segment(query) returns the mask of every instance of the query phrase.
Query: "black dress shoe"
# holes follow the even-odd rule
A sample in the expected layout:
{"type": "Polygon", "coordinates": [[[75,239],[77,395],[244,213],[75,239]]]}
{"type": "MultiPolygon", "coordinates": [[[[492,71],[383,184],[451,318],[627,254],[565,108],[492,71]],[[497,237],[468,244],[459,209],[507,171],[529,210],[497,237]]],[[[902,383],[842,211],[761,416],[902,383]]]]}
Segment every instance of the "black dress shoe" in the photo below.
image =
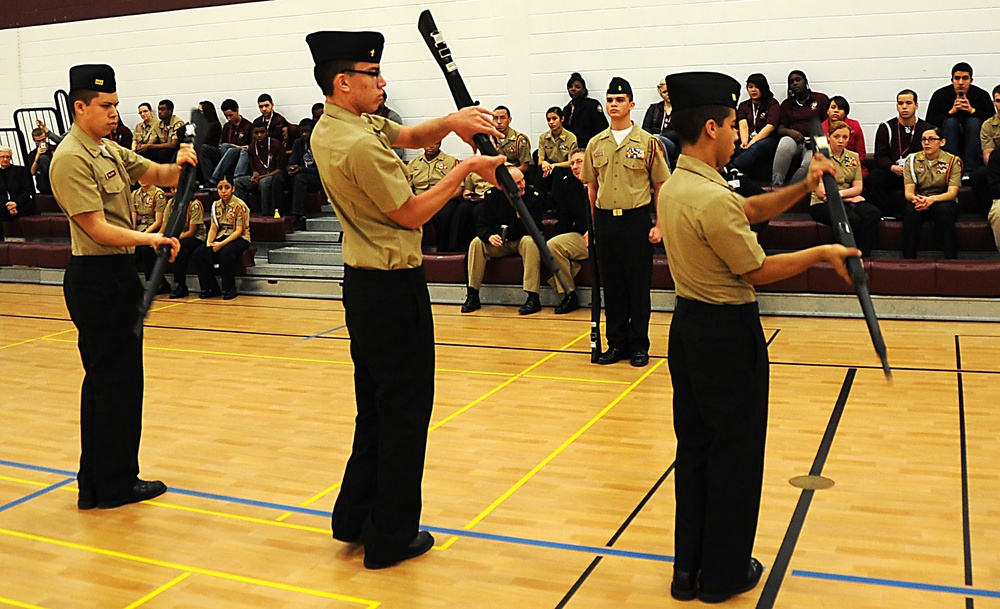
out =
{"type": "Polygon", "coordinates": [[[222,294],[220,290],[214,289],[207,289],[201,291],[199,295],[199,299],[206,299],[216,297],[222,294]]]}
{"type": "Polygon", "coordinates": [[[762,564],[755,558],[751,558],[748,568],[747,579],[746,583],[733,589],[725,590],[715,590],[702,588],[698,590],[697,597],[699,601],[709,604],[713,604],[725,602],[735,595],[741,594],[751,590],[756,587],[760,580],[764,569],[762,564]]]}
{"type": "Polygon", "coordinates": [[[307,224],[305,216],[298,216],[293,223],[293,231],[298,232],[307,230],[307,224]]]}
{"type": "Polygon", "coordinates": [[[224,300],[230,300],[235,299],[238,295],[237,289],[232,289],[224,292],[223,297],[224,300]]]}
{"type": "Polygon", "coordinates": [[[151,499],[161,495],[167,491],[166,485],[160,481],[149,481],[137,480],[128,493],[121,497],[116,499],[106,500],[98,502],[96,507],[103,509],[109,509],[119,507],[128,504],[135,503],[151,499]]]}
{"type": "Polygon", "coordinates": [[[414,539],[405,547],[401,553],[393,557],[371,557],[366,553],[364,560],[364,566],[368,569],[375,570],[390,567],[398,563],[423,554],[430,550],[434,544],[434,539],[430,533],[426,531],[420,531],[414,539]]]}
{"type": "Polygon", "coordinates": [[[189,291],[186,285],[180,283],[170,294],[169,298],[174,299],[186,297],[189,295],[189,291]]]}
{"type": "Polygon", "coordinates": [[[610,347],[608,350],[599,356],[597,363],[601,365],[606,365],[613,364],[626,358],[626,354],[624,350],[617,347],[610,347]]]}
{"type": "Polygon", "coordinates": [[[85,491],[78,491],[78,509],[83,510],[89,510],[97,507],[97,501],[93,492],[85,491]]]}
{"type": "Polygon", "coordinates": [[[567,314],[580,308],[579,300],[574,290],[567,293],[563,300],[555,309],[555,314],[567,314]]]}
{"type": "Polygon", "coordinates": [[[688,601],[693,600],[697,597],[696,574],[689,571],[680,571],[675,569],[673,575],[670,590],[671,597],[680,601],[688,601]]]}
{"type": "Polygon", "coordinates": [[[533,292],[529,292],[525,303],[519,308],[518,313],[521,315],[528,315],[540,312],[541,308],[540,299],[538,294],[533,292]]]}
{"type": "Polygon", "coordinates": [[[644,367],[648,364],[649,358],[648,353],[644,351],[636,351],[631,354],[630,362],[633,367],[644,367]]]}
{"type": "Polygon", "coordinates": [[[171,293],[172,289],[169,283],[164,282],[160,286],[157,291],[157,295],[163,295],[171,293]]]}
{"type": "Polygon", "coordinates": [[[461,308],[461,313],[468,313],[481,309],[481,303],[478,291],[472,291],[471,287],[466,299],[461,308]]]}

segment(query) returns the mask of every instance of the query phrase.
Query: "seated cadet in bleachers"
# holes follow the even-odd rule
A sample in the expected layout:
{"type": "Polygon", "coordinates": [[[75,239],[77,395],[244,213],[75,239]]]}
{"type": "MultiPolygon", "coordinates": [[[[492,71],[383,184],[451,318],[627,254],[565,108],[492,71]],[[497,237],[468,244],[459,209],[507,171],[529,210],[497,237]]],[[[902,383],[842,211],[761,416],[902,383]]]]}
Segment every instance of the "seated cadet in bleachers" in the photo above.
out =
{"type": "MultiPolygon", "coordinates": [[[[555,314],[565,314],[580,308],[574,280],[580,269],[580,261],[588,259],[587,237],[588,233],[588,217],[590,210],[587,186],[579,179],[585,156],[585,150],[577,149],[570,154],[570,171],[558,168],[554,174],[552,189],[552,198],[555,203],[556,233],[547,243],[563,277],[566,281],[570,291],[564,294],[563,300],[555,308],[555,314]]],[[[561,285],[553,276],[548,282],[559,293],[564,292],[561,285]]]]}
{"type": "Polygon", "coordinates": [[[951,68],[951,83],[935,91],[929,102],[926,119],[930,124],[941,127],[940,134],[948,143],[944,151],[961,157],[965,175],[969,175],[982,164],[981,148],[979,138],[983,122],[994,114],[991,96],[983,89],[973,84],[973,69],[967,62],[959,62],[951,68]]]}
{"type": "MultiPolygon", "coordinates": [[[[403,119],[397,112],[387,106],[388,95],[384,88],[383,91],[383,98],[375,114],[392,121],[399,125],[403,125],[403,119]]],[[[398,157],[405,162],[405,148],[393,147],[393,150],[398,157]]]]}
{"type": "MultiPolygon", "coordinates": [[[[467,262],[468,272],[467,298],[461,308],[463,314],[482,308],[479,294],[488,259],[518,254],[522,257],[523,271],[523,288],[527,295],[526,301],[518,310],[520,315],[534,314],[541,310],[539,294],[540,278],[540,253],[531,236],[527,234],[516,211],[509,203],[501,189],[495,187],[486,196],[476,213],[477,235],[469,245],[467,262]]],[[[532,190],[527,190],[524,175],[518,168],[509,168],[510,174],[519,188],[526,206],[536,223],[540,222],[542,214],[540,197],[532,190]]]]}
{"type": "Polygon", "coordinates": [[[222,177],[217,186],[220,199],[213,203],[211,210],[211,223],[205,242],[199,245],[193,254],[198,270],[199,282],[201,289],[199,297],[205,299],[222,295],[225,300],[236,298],[238,293],[236,288],[235,275],[237,262],[250,245],[250,211],[244,201],[234,195],[233,186],[228,177],[222,177]],[[222,277],[222,291],[215,278],[214,268],[217,263],[222,277]]]}
{"type": "MultiPolygon", "coordinates": [[[[844,203],[851,229],[856,238],[857,246],[865,257],[870,256],[873,248],[881,215],[875,206],[865,201],[862,195],[863,185],[860,157],[856,152],[846,149],[851,137],[851,127],[843,121],[832,121],[829,125],[830,160],[836,164],[836,179],[841,197],[844,203]]],[[[831,226],[831,218],[824,183],[820,182],[816,190],[812,195],[809,211],[812,218],[821,223],[831,226]]]]}
{"type": "MultiPolygon", "coordinates": [[[[419,195],[429,190],[457,166],[458,162],[456,158],[440,150],[441,140],[424,148],[424,153],[411,160],[408,164],[407,178],[414,194],[419,195]]],[[[454,192],[452,197],[431,219],[428,223],[434,227],[437,253],[450,251],[451,227],[452,218],[458,206],[462,191],[461,184],[454,192]]]]}
{"type": "Polygon", "coordinates": [[[253,126],[264,126],[268,133],[268,136],[282,143],[284,129],[289,125],[288,121],[280,114],[275,111],[273,100],[269,94],[263,93],[258,98],[257,102],[261,115],[253,120],[253,126]]]}
{"type": "Polygon", "coordinates": [[[993,198],[990,193],[988,174],[989,161],[995,148],[1000,144],[1000,84],[992,90],[993,104],[996,111],[989,119],[984,120],[980,133],[980,142],[982,153],[982,166],[972,171],[970,184],[976,196],[977,206],[977,211],[987,211],[991,209],[993,198]]]}
{"type": "Polygon", "coordinates": [[[907,202],[904,211],[903,222],[904,258],[915,258],[922,225],[927,220],[933,220],[941,244],[946,259],[957,259],[957,242],[955,222],[959,213],[957,197],[961,181],[963,165],[960,158],[943,150],[946,140],[941,134],[943,129],[931,126],[923,134],[921,140],[923,150],[907,158],[904,168],[904,191],[907,202]]]}
{"type": "Polygon", "coordinates": [[[295,217],[293,229],[299,231],[306,229],[306,221],[305,206],[308,195],[320,191],[322,187],[311,144],[311,133],[315,123],[310,119],[303,119],[298,124],[300,136],[293,144],[287,171],[292,183],[292,213],[295,217]]]}
{"type": "Polygon", "coordinates": [[[681,150],[680,144],[676,132],[669,128],[672,112],[672,107],[665,78],[658,83],[657,89],[662,101],[650,105],[645,113],[641,129],[657,137],[663,145],[666,151],[668,164],[670,168],[674,167],[681,150]]]}
{"type": "Polygon", "coordinates": [[[563,110],[557,106],[552,106],[546,112],[546,121],[550,131],[539,135],[537,157],[541,178],[538,182],[543,199],[547,199],[551,188],[551,175],[554,168],[569,168],[569,154],[578,147],[577,137],[563,127],[563,110]]]}
{"type": "Polygon", "coordinates": [[[800,70],[792,70],[788,76],[787,98],[780,103],[778,130],[778,143],[772,167],[772,184],[778,186],[785,184],[786,180],[792,183],[803,179],[812,158],[812,151],[806,144],[805,138],[811,133],[811,120],[815,116],[821,120],[826,117],[829,100],[825,94],[811,91],[806,75],[800,70]],[[793,165],[797,158],[799,163],[793,165]]]}
{"type": "Polygon", "coordinates": [[[3,221],[8,221],[35,213],[34,200],[34,188],[30,175],[25,167],[13,165],[13,151],[9,148],[3,146],[0,150],[0,242],[4,241],[3,221]]]}
{"type": "Polygon", "coordinates": [[[225,99],[221,106],[226,122],[221,128],[219,145],[204,144],[199,152],[199,167],[208,187],[212,187],[225,175],[245,176],[249,173],[248,149],[253,140],[252,135],[253,123],[240,115],[238,103],[233,99],[225,99]]]}
{"type": "Polygon", "coordinates": [[[859,122],[848,117],[850,109],[849,103],[844,96],[837,95],[830,98],[827,114],[827,118],[823,121],[821,125],[825,134],[829,136],[829,125],[833,122],[844,122],[851,129],[850,138],[847,144],[847,150],[857,153],[862,165],[862,178],[868,174],[863,165],[866,155],[866,146],[863,131],[859,122]]]}
{"type": "Polygon", "coordinates": [[[53,194],[49,179],[49,168],[51,164],[52,156],[56,146],[49,144],[46,131],[41,128],[34,128],[31,135],[36,147],[29,154],[25,164],[29,167],[29,173],[34,179],[35,187],[39,193],[49,195],[53,194]]]}
{"type": "Polygon", "coordinates": [[[162,139],[159,128],[159,123],[155,120],[151,106],[147,101],[139,104],[138,109],[138,113],[142,121],[138,123],[133,131],[133,144],[132,149],[142,156],[149,158],[153,150],[152,145],[162,143],[162,139]]]}
{"type": "Polygon", "coordinates": [[[891,204],[893,192],[903,191],[903,177],[905,161],[908,156],[921,150],[921,137],[930,124],[917,117],[918,103],[917,93],[909,89],[904,89],[897,94],[896,99],[897,116],[879,125],[875,137],[874,157],[877,165],[864,180],[864,195],[867,201],[875,205],[885,217],[896,217],[902,215],[902,209],[893,209],[891,204]]]}
{"type": "Polygon", "coordinates": [[[476,234],[476,226],[474,213],[486,194],[494,187],[475,173],[470,173],[463,182],[462,198],[455,207],[451,220],[451,228],[448,251],[459,252],[467,251],[469,244],[476,234]]]}
{"type": "Polygon", "coordinates": [[[185,121],[174,114],[174,103],[167,98],[159,102],[157,111],[159,119],[157,126],[159,134],[159,142],[147,144],[145,151],[149,153],[145,155],[152,160],[163,163],[170,163],[174,159],[179,148],[180,132],[184,125],[185,121]]]}
{"type": "MultiPolygon", "coordinates": [[[[180,250],[173,263],[174,288],[170,293],[170,299],[182,298],[188,296],[189,292],[186,282],[187,267],[192,256],[199,246],[205,243],[207,232],[204,222],[204,210],[200,200],[193,198],[189,204],[186,216],[185,228],[178,237],[180,244],[180,250]]],[[[167,204],[164,214],[164,229],[172,213],[175,199],[171,198],[167,204]]]]}
{"type": "MultiPolygon", "coordinates": [[[[165,222],[165,212],[167,205],[167,199],[163,190],[159,186],[139,180],[139,187],[132,192],[133,219],[135,230],[145,233],[162,233],[165,222]]],[[[135,246],[135,257],[142,267],[146,280],[150,279],[156,258],[156,250],[149,246],[135,246]]],[[[158,289],[157,294],[166,294],[171,292],[170,286],[165,277],[158,289]]]]}
{"type": "Polygon", "coordinates": [[[251,192],[259,191],[262,215],[271,216],[280,211],[287,158],[284,147],[280,141],[268,135],[267,127],[262,124],[254,124],[253,129],[254,142],[249,149],[249,168],[252,175],[235,177],[235,193],[237,198],[246,201],[251,192]]]}
{"type": "Polygon", "coordinates": [[[752,73],[747,78],[746,87],[749,99],[740,103],[737,109],[737,117],[740,140],[730,164],[742,173],[749,174],[757,162],[771,164],[778,144],[777,129],[780,113],[780,107],[765,76],[760,73],[752,73]]]}
{"type": "Polygon", "coordinates": [[[504,134],[504,138],[496,143],[496,147],[500,154],[507,156],[507,163],[517,168],[523,173],[527,172],[531,159],[531,150],[530,141],[527,136],[510,127],[512,117],[508,108],[504,106],[498,106],[494,111],[494,117],[493,121],[498,131],[504,134]]]}
{"type": "Polygon", "coordinates": [[[1000,251],[1000,154],[991,155],[987,164],[987,177],[990,196],[993,198],[992,203],[988,213],[988,220],[992,229],[998,251],[1000,251]]]}

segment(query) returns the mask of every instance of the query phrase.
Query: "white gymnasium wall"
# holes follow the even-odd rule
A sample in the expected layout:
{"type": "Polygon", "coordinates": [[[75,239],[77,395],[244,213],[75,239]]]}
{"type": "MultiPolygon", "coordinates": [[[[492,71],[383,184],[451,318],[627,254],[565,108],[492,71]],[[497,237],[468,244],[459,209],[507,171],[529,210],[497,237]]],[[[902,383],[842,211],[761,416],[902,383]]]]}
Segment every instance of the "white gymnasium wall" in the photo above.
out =
{"type": "MultiPolygon", "coordinates": [[[[580,71],[599,100],[612,75],[630,79],[637,99],[633,120],[640,122],[646,106],[658,100],[654,86],[666,73],[691,69],[720,70],[744,82],[747,74],[758,71],[766,74],[779,99],[783,98],[788,70],[803,69],[815,90],[846,96],[853,106],[851,116],[862,122],[871,148],[876,124],[894,115],[894,94],[904,86],[917,90],[923,107],[934,89],[947,83],[951,65],[964,59],[974,65],[976,83],[988,90],[1000,81],[1000,60],[992,52],[998,38],[1000,7],[984,8],[982,2],[913,0],[906,3],[848,0],[837,3],[779,0],[629,0],[617,6],[604,0],[429,0],[412,4],[381,0],[368,0],[366,8],[349,8],[323,0],[275,0],[263,2],[0,31],[0,83],[0,126],[9,126],[16,107],[52,104],[53,90],[67,87],[67,69],[75,63],[108,62],[117,69],[123,119],[131,126],[138,122],[137,103],[172,98],[180,111],[207,97],[219,105],[224,97],[235,97],[248,117],[256,117],[256,97],[262,90],[273,94],[278,110],[293,122],[305,116],[320,96],[311,74],[311,61],[303,36],[317,29],[379,29],[389,41],[382,60],[392,106],[409,124],[450,111],[454,107],[444,81],[414,26],[421,9],[431,8],[474,97],[490,108],[502,103],[512,109],[514,127],[529,134],[534,144],[545,130],[544,109],[566,103],[565,83],[571,71],[580,71]]],[[[452,137],[444,149],[465,156],[464,146],[452,137]]]]}

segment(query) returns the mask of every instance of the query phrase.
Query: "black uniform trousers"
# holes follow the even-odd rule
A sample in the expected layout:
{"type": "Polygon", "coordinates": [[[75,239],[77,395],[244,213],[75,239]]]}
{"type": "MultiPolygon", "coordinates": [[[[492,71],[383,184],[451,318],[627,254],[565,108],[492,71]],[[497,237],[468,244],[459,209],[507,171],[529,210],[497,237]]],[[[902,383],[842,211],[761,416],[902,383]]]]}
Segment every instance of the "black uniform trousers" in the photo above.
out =
{"type": "Polygon", "coordinates": [[[648,239],[649,232],[653,225],[647,205],[629,210],[621,210],[621,215],[614,215],[615,210],[597,209],[594,218],[597,254],[604,294],[606,321],[606,335],[609,348],[616,347],[630,353],[638,351],[648,352],[650,344],[648,332],[651,308],[650,290],[651,286],[653,249],[648,239]]]}
{"type": "Polygon", "coordinates": [[[180,240],[180,249],[173,263],[173,274],[175,287],[186,286],[187,271],[189,262],[192,256],[199,246],[205,243],[204,239],[199,239],[195,237],[187,237],[180,240]]]}
{"type": "Polygon", "coordinates": [[[899,196],[897,201],[894,201],[893,193],[904,189],[904,177],[892,173],[891,170],[879,167],[871,170],[863,180],[863,194],[866,201],[876,206],[880,211],[883,217],[892,218],[902,218],[903,210],[898,201],[904,200],[899,196]]]}
{"type": "Polygon", "coordinates": [[[435,353],[431,307],[423,268],[388,271],[357,269],[345,265],[343,300],[353,362],[357,413],[352,453],[346,466],[341,489],[332,513],[333,537],[349,543],[363,538],[367,557],[377,560],[396,558],[417,535],[422,504],[422,480],[429,423],[433,404],[435,353]]]}
{"type": "Polygon", "coordinates": [[[933,221],[942,250],[945,259],[958,259],[956,221],[959,215],[958,201],[952,201],[941,201],[931,204],[929,208],[919,212],[912,202],[907,202],[904,209],[903,222],[903,257],[907,259],[916,258],[922,227],[925,221],[929,220],[933,221]]]}
{"type": "Polygon", "coordinates": [[[113,501],[128,495],[139,475],[138,455],[141,430],[143,387],[143,364],[142,339],[133,332],[139,317],[138,306],[143,292],[132,254],[103,256],[72,256],[64,277],[63,290],[70,316],[78,331],[78,346],[85,373],[81,395],[81,454],[78,481],[80,499],[88,501],[113,501]]]}
{"type": "MultiPolygon", "coordinates": [[[[157,257],[157,253],[155,249],[150,246],[141,245],[135,247],[135,257],[143,269],[144,277],[149,281],[153,271],[157,257]]],[[[163,290],[169,290],[169,283],[164,276],[158,289],[163,290]]]]}
{"type": "Polygon", "coordinates": [[[768,403],[769,363],[757,303],[733,306],[713,305],[678,297],[669,335],[668,362],[672,380],[674,425],[678,442],[675,475],[676,514],[675,537],[675,569],[695,573],[700,570],[702,589],[724,591],[745,584],[757,526],[762,486],[768,403]]]}
{"type": "Polygon", "coordinates": [[[217,263],[222,279],[222,291],[236,290],[235,274],[237,261],[249,247],[249,241],[238,237],[215,252],[203,242],[199,244],[193,254],[198,272],[199,284],[202,291],[208,290],[215,292],[219,292],[219,287],[216,281],[214,269],[217,263]]]}
{"type": "MultiPolygon", "coordinates": [[[[857,246],[862,252],[863,257],[870,257],[876,240],[881,213],[876,206],[866,202],[844,203],[845,209],[851,230],[855,237],[857,246]]],[[[810,216],[816,221],[829,226],[833,226],[828,202],[814,204],[809,207],[810,216]]]]}

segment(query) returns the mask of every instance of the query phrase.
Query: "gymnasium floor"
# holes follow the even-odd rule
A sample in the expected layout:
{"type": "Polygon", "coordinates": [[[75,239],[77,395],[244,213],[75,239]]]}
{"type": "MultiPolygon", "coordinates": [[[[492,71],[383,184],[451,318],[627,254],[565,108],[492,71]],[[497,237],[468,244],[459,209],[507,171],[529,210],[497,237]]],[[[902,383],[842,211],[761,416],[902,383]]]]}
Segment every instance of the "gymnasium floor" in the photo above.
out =
{"type": "MultiPolygon", "coordinates": [[[[158,300],[148,321],[145,340],[146,394],[141,459],[143,477],[164,480],[172,491],[154,501],[107,511],[75,509],[79,393],[82,369],[60,287],[0,283],[0,606],[49,609],[206,607],[559,608],[636,608],[698,606],[669,599],[673,526],[673,452],[669,375],[664,357],[670,314],[653,313],[651,364],[643,369],[589,364],[589,311],[556,317],[550,310],[522,319],[513,307],[490,306],[464,317],[455,306],[436,306],[437,392],[424,481],[423,525],[437,537],[433,552],[386,571],[365,571],[359,550],[330,539],[329,514],[350,447],[354,415],[352,369],[340,301],[242,297],[234,301],[158,300]]],[[[755,554],[767,567],[765,584],[725,605],[734,608],[1000,608],[1000,324],[883,321],[895,383],[886,384],[861,319],[764,318],[772,364],[769,436],[763,501],[755,554]],[[815,491],[796,488],[788,480],[811,473],[833,480],[833,487],[815,491]]]]}

